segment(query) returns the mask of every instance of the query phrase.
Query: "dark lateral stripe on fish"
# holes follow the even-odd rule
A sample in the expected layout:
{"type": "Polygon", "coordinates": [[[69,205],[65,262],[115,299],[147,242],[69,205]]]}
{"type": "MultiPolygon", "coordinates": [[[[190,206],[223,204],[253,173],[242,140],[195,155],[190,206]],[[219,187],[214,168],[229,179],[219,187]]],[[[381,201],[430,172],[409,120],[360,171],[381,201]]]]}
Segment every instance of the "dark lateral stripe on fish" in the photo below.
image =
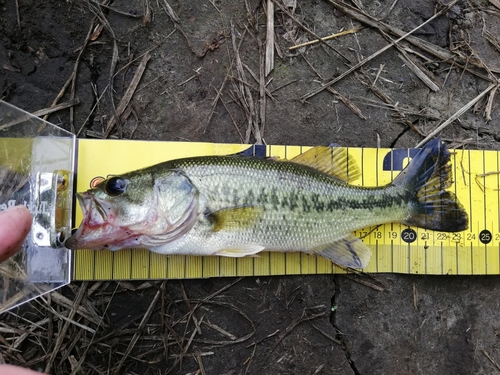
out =
{"type": "Polygon", "coordinates": [[[351,209],[353,210],[360,209],[366,209],[370,211],[374,209],[379,209],[388,208],[396,206],[403,206],[407,205],[408,201],[408,197],[398,195],[392,196],[389,195],[381,197],[368,196],[367,198],[359,200],[351,200],[341,197],[335,200],[330,201],[326,209],[328,211],[351,209]]]}
{"type": "Polygon", "coordinates": [[[278,196],[276,188],[272,188],[269,193],[262,192],[256,196],[251,189],[245,197],[241,198],[235,195],[232,202],[234,206],[247,205],[252,205],[256,202],[260,205],[264,205],[264,210],[266,204],[271,205],[273,210],[282,209],[287,209],[293,212],[297,210],[304,213],[315,212],[332,212],[338,210],[348,210],[365,209],[370,210],[387,208],[395,206],[406,206],[411,198],[411,194],[403,195],[386,195],[378,197],[372,196],[367,196],[359,200],[340,197],[333,199],[325,199],[325,197],[318,193],[302,194],[289,193],[281,198],[278,196]]]}

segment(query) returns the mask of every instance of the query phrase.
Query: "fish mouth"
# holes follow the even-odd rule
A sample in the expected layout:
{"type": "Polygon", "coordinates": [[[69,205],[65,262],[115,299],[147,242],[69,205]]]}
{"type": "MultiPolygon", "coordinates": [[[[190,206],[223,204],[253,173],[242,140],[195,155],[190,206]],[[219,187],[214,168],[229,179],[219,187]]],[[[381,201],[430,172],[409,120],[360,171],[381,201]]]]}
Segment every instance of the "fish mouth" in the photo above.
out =
{"type": "Polygon", "coordinates": [[[78,193],[77,192],[76,196],[84,217],[82,221],[77,229],[65,242],[65,247],[69,249],[76,249],[77,243],[78,245],[78,241],[82,236],[83,232],[85,223],[88,221],[88,217],[90,213],[90,208],[92,204],[90,199],[86,199],[82,194],[78,193]]]}
{"type": "Polygon", "coordinates": [[[83,219],[76,231],[65,241],[65,247],[69,249],[78,249],[85,248],[89,249],[106,248],[102,240],[104,233],[109,232],[112,227],[112,223],[114,216],[114,211],[109,203],[97,198],[86,192],[81,194],[77,193],[77,199],[83,214],[83,219]]]}

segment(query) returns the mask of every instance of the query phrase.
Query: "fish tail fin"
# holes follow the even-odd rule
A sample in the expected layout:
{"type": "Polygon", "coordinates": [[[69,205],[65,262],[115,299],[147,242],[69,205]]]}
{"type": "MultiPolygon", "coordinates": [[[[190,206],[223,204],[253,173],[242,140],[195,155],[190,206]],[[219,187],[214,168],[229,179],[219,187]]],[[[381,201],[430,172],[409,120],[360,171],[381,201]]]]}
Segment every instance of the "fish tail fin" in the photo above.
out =
{"type": "Polygon", "coordinates": [[[403,186],[406,192],[411,194],[409,215],[402,223],[428,229],[447,232],[458,232],[468,228],[468,214],[458,200],[454,193],[445,190],[452,185],[452,177],[450,159],[450,153],[445,144],[439,139],[435,139],[427,144],[412,160],[408,166],[396,177],[392,184],[396,186],[403,186]]]}

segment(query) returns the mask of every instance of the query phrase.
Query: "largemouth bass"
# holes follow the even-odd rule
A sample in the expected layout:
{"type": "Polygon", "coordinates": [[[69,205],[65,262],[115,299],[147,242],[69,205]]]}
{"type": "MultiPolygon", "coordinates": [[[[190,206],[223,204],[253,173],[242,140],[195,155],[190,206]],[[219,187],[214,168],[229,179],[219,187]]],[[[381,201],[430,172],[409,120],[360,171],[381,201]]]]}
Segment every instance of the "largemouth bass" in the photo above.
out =
{"type": "Polygon", "coordinates": [[[188,158],[169,161],[136,171],[106,179],[94,188],[77,196],[85,217],[78,229],[66,242],[66,247],[73,249],[101,249],[146,248],[162,254],[215,255],[238,257],[256,254],[263,250],[276,251],[301,251],[322,256],[343,267],[364,268],[370,259],[371,251],[361,240],[351,233],[355,230],[390,222],[449,232],[463,231],[468,227],[468,215],[452,193],[446,190],[451,184],[450,154],[444,143],[437,139],[428,143],[390,184],[380,187],[359,187],[348,183],[359,176],[359,169],[343,148],[316,147],[289,161],[235,156],[213,156],[188,158]]]}

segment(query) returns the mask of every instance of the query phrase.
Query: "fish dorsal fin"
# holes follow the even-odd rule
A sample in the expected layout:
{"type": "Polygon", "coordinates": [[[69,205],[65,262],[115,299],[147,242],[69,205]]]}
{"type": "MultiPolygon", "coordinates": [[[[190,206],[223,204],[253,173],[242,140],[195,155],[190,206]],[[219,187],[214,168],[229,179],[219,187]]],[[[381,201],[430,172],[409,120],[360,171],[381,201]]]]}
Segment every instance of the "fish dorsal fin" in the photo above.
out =
{"type": "Polygon", "coordinates": [[[364,244],[362,240],[352,234],[351,234],[346,237],[333,243],[319,246],[313,249],[312,253],[319,255],[330,260],[334,263],[341,266],[346,267],[360,269],[366,267],[371,257],[371,250],[364,244]]]}
{"type": "Polygon", "coordinates": [[[346,148],[321,146],[316,146],[290,160],[292,162],[308,166],[346,182],[351,182],[360,177],[361,173],[353,157],[348,155],[346,148]]]}
{"type": "Polygon", "coordinates": [[[258,219],[261,215],[261,208],[253,206],[240,206],[238,207],[232,207],[223,209],[209,213],[207,217],[213,224],[213,231],[228,230],[243,229],[251,227],[258,219]]]}

